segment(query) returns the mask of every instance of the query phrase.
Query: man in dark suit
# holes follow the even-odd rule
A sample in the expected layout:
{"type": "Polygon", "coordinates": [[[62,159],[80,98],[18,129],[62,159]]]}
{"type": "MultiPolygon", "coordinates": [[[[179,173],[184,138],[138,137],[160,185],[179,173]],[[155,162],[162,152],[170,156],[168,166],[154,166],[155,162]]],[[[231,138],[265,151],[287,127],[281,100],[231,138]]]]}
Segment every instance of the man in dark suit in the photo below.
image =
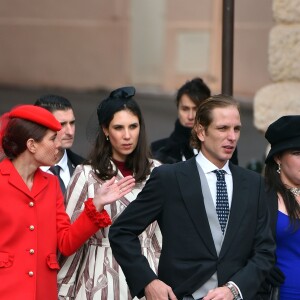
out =
{"type": "Polygon", "coordinates": [[[72,106],[69,100],[61,96],[55,95],[45,95],[36,100],[35,105],[42,107],[46,109],[52,113],[61,124],[62,128],[57,134],[57,139],[59,139],[61,146],[58,157],[56,168],[42,167],[43,171],[51,172],[58,176],[60,183],[63,194],[64,193],[76,166],[84,161],[84,158],[75,153],[70,150],[73,144],[75,135],[75,118],[72,106]]]}
{"type": "Polygon", "coordinates": [[[274,264],[275,243],[270,230],[263,181],[260,175],[252,171],[244,169],[229,162],[239,140],[241,124],[238,103],[230,97],[217,95],[206,99],[198,108],[192,135],[194,144],[200,152],[197,156],[186,161],[168,165],[164,165],[154,169],[142,192],[138,196],[118,218],[110,228],[109,237],[114,256],[122,268],[127,280],[132,296],[141,297],[145,295],[147,299],[202,299],[207,300],[216,299],[244,299],[248,300],[257,299],[257,291],[274,264]],[[163,237],[163,243],[157,275],[150,268],[145,257],[141,253],[138,235],[153,221],[158,221],[163,237]]]}

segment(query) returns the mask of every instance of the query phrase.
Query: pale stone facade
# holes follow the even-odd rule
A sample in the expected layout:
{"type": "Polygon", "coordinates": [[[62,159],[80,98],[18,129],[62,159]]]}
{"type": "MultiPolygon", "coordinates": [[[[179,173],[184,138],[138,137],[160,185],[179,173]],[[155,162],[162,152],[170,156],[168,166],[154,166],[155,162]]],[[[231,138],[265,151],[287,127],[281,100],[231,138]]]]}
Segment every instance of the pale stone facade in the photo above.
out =
{"type": "MultiPolygon", "coordinates": [[[[275,82],[281,81],[285,81],[300,80],[300,21],[299,23],[283,24],[278,25],[273,28],[270,33],[269,58],[269,70],[271,78],[275,82]]],[[[300,0],[299,3],[300,6],[300,0]]]]}
{"type": "Polygon", "coordinates": [[[276,21],[276,26],[271,30],[269,38],[269,72],[272,79],[273,83],[262,88],[256,93],[254,100],[254,122],[256,127],[264,133],[271,122],[284,115],[295,114],[300,114],[300,23],[300,0],[273,0],[273,7],[274,17],[276,21]]]}
{"type": "Polygon", "coordinates": [[[255,121],[255,125],[258,129],[264,133],[270,124],[271,123],[276,120],[283,115],[296,114],[300,114],[300,100],[299,96],[300,90],[300,84],[297,82],[277,82],[279,83],[274,83],[261,88],[255,97],[254,103],[255,121]]]}
{"type": "Polygon", "coordinates": [[[299,22],[300,18],[300,9],[299,0],[277,0],[273,1],[273,15],[276,22],[291,23],[295,23],[299,22]]]}

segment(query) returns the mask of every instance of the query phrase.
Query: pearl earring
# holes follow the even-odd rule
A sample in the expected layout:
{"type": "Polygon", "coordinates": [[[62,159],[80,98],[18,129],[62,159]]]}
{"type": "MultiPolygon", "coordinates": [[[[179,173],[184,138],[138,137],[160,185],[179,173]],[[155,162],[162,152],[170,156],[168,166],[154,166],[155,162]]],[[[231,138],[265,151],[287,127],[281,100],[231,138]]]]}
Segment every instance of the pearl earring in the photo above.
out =
{"type": "Polygon", "coordinates": [[[106,139],[108,142],[109,140],[109,136],[107,134],[106,139]]]}
{"type": "Polygon", "coordinates": [[[279,175],[281,172],[281,166],[279,162],[278,164],[278,169],[276,171],[279,175]]]}

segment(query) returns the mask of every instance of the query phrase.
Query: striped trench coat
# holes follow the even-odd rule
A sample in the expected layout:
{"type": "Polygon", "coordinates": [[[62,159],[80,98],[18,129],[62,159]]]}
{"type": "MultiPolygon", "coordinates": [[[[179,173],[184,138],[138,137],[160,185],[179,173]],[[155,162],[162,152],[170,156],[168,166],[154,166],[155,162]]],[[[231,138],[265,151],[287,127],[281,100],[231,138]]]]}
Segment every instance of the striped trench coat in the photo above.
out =
{"type": "MultiPolygon", "coordinates": [[[[58,274],[58,281],[59,299],[64,300],[91,300],[95,299],[100,300],[127,300],[132,299],[126,283],[125,277],[121,269],[114,258],[109,244],[108,235],[109,227],[100,230],[89,239],[80,250],[68,258],[60,257],[61,269],[58,274]]],[[[67,196],[67,203],[66,210],[70,217],[72,222],[74,222],[84,207],[84,202],[89,198],[94,196],[95,189],[104,183],[97,178],[89,165],[79,165],[75,170],[68,187],[67,196]]],[[[143,254],[145,255],[152,269],[157,272],[158,263],[161,247],[161,233],[156,222],[148,227],[140,236],[140,240],[143,254]]],[[[134,200],[145,184],[145,182],[137,183],[132,191],[114,203],[105,207],[113,222],[132,201],[134,200]]],[[[153,160],[153,165],[152,169],[160,164],[157,160],[153,160]]],[[[123,176],[119,171],[117,175],[117,180],[120,180],[123,176]]]]}

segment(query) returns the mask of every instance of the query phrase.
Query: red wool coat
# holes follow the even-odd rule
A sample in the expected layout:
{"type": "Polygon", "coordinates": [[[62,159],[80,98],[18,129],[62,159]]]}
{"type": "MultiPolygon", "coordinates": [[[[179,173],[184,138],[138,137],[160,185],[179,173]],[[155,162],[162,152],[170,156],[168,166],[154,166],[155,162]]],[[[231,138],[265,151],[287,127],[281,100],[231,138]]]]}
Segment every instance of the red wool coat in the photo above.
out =
{"type": "Polygon", "coordinates": [[[0,163],[0,298],[14,300],[57,300],[57,272],[59,268],[56,257],[57,248],[65,255],[70,255],[82,245],[86,239],[99,230],[98,224],[89,218],[90,213],[87,207],[72,226],[63,206],[63,198],[57,178],[38,169],[35,174],[33,187],[30,191],[13,165],[9,160],[6,159],[0,163]]]}

